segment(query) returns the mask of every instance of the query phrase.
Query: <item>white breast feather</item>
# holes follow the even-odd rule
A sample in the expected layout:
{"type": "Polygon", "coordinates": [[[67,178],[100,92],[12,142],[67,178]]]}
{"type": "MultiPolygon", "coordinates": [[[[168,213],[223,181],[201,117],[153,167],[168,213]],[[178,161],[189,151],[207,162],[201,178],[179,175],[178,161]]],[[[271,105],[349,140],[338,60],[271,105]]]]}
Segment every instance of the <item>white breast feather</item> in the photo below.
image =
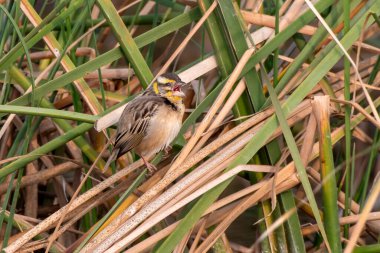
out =
{"type": "Polygon", "coordinates": [[[181,125],[179,121],[175,120],[176,121],[172,121],[169,125],[168,123],[168,138],[166,143],[164,147],[162,148],[164,148],[168,147],[180,131],[181,125]]]}
{"type": "Polygon", "coordinates": [[[154,116],[151,120],[151,124],[148,129],[147,134],[142,141],[139,148],[141,149],[142,155],[147,156],[151,154],[154,154],[165,148],[169,146],[174,139],[178,134],[180,130],[181,126],[181,122],[177,115],[169,113],[165,116],[159,113],[159,114],[154,116]]]}

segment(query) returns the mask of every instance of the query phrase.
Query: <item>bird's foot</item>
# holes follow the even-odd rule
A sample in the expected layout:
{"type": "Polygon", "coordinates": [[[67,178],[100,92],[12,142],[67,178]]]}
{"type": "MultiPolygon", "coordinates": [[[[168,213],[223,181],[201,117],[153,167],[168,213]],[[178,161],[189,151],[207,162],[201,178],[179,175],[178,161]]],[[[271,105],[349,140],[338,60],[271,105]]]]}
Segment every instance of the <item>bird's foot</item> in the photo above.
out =
{"type": "Polygon", "coordinates": [[[164,148],[163,151],[164,151],[163,158],[165,158],[169,157],[170,153],[170,152],[172,149],[172,147],[170,146],[168,146],[164,148]]]}
{"type": "Polygon", "coordinates": [[[151,176],[158,170],[157,167],[150,163],[147,163],[146,166],[148,170],[147,176],[151,177],[149,176],[151,176]]]}
{"type": "Polygon", "coordinates": [[[142,159],[144,163],[148,170],[147,176],[149,177],[153,175],[158,169],[155,167],[156,166],[152,164],[145,160],[145,158],[141,156],[142,159]]]}

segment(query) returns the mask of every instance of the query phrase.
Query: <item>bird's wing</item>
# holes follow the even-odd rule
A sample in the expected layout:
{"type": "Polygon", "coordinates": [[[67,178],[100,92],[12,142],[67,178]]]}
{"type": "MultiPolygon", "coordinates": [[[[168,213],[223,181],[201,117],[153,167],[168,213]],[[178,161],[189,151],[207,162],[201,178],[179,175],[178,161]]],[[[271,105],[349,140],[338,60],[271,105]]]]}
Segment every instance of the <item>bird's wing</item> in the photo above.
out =
{"type": "Polygon", "coordinates": [[[147,130],[149,126],[150,120],[155,114],[159,106],[162,102],[162,98],[154,96],[142,96],[136,98],[129,103],[124,110],[119,122],[118,128],[115,141],[115,149],[119,149],[118,156],[119,157],[137,146],[142,140],[145,135],[147,130]]]}

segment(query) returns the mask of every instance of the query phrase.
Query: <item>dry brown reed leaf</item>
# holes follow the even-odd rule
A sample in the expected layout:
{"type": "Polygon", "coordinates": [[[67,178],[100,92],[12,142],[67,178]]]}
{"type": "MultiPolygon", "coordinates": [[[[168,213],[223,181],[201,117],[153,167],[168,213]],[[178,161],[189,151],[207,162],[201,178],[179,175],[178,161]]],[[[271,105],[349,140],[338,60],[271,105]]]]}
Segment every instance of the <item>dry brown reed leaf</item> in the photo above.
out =
{"type": "MultiPolygon", "coordinates": [[[[44,170],[22,177],[20,184],[20,188],[22,188],[39,183],[69,171],[81,167],[81,163],[73,161],[75,163],[69,162],[61,164],[56,166],[50,162],[46,167],[50,170],[44,170]]],[[[12,182],[7,182],[0,184],[0,195],[6,192],[8,187],[12,187],[13,190],[17,183],[16,179],[12,182]]],[[[1,160],[0,164],[2,164],[19,159],[19,158],[30,157],[30,155],[25,155],[21,156],[12,157],[7,159],[1,160]]],[[[72,192],[71,187],[66,184],[66,189],[68,194],[72,197],[73,190],[72,192]]],[[[39,157],[46,164],[46,155],[39,157]]],[[[87,167],[86,165],[82,167],[87,167]]],[[[60,158],[62,157],[57,157],[60,158]]]]}
{"type": "Polygon", "coordinates": [[[357,110],[359,111],[359,113],[363,114],[364,117],[378,128],[380,128],[380,122],[379,122],[375,119],[362,107],[357,103],[355,102],[343,100],[331,98],[331,101],[336,102],[343,103],[341,104],[349,105],[353,107],[357,110]]]}
{"type": "MultiPolygon", "coordinates": [[[[360,215],[349,215],[351,216],[340,217],[339,220],[340,225],[353,224],[357,223],[360,217],[360,215]]],[[[304,236],[307,235],[318,232],[319,230],[317,226],[318,225],[313,224],[311,225],[310,225],[302,227],[302,233],[304,236]]],[[[380,220],[380,212],[371,212],[373,213],[369,213],[367,217],[367,222],[370,221],[376,221],[380,220]]]]}
{"type": "MultiPolygon", "coordinates": [[[[50,51],[39,51],[37,52],[32,52],[29,54],[32,61],[46,59],[51,59],[55,58],[55,55],[50,51]]],[[[95,56],[95,51],[93,48],[87,47],[78,47],[77,49],[76,47],[75,55],[78,56],[89,56],[92,60],[95,56]]],[[[22,59],[19,59],[19,61],[26,61],[27,59],[25,55],[22,59]]]]}
{"type": "Polygon", "coordinates": [[[201,219],[200,222],[200,226],[193,241],[189,250],[189,253],[193,253],[195,249],[199,242],[203,232],[204,232],[206,223],[206,221],[205,219],[201,219]]]}
{"type": "Polygon", "coordinates": [[[309,161],[310,154],[312,153],[312,149],[314,142],[316,131],[317,123],[315,118],[313,114],[310,114],[306,128],[308,130],[304,132],[303,139],[303,140],[300,152],[302,162],[306,168],[309,161]]]}
{"type": "MultiPolygon", "coordinates": [[[[251,24],[262,26],[265,26],[271,28],[275,28],[275,17],[270,15],[258,13],[249,12],[247,11],[241,10],[242,15],[245,21],[251,24]]],[[[303,27],[297,32],[307,35],[313,35],[315,32],[317,28],[309,25],[307,25],[303,27]]]]}
{"type": "Polygon", "coordinates": [[[267,237],[271,234],[280,226],[290,218],[297,210],[296,208],[292,208],[292,209],[283,214],[277,219],[257,238],[255,242],[250,248],[251,251],[253,252],[254,249],[258,248],[259,244],[267,237]]]}
{"type": "Polygon", "coordinates": [[[196,153],[207,141],[212,135],[215,131],[212,129],[215,129],[221,124],[224,119],[231,111],[236,102],[244,92],[246,88],[245,80],[241,79],[235,88],[232,92],[230,96],[224,104],[224,105],[211,124],[208,128],[207,133],[204,135],[202,137],[198,142],[189,155],[191,156],[192,155],[196,153]]]}
{"type": "Polygon", "coordinates": [[[356,245],[357,242],[368,219],[368,217],[377,199],[380,192],[380,180],[376,179],[378,180],[374,180],[374,184],[369,195],[362,211],[356,225],[353,227],[352,232],[349,238],[348,243],[344,251],[344,253],[351,253],[356,245]]]}
{"type": "Polygon", "coordinates": [[[259,1],[253,0],[247,0],[245,4],[245,9],[249,9],[253,11],[254,12],[258,12],[262,5],[264,0],[257,0],[259,1]]]}
{"type": "MultiPolygon", "coordinates": [[[[119,79],[126,80],[130,78],[134,73],[133,69],[127,68],[116,68],[114,69],[105,69],[101,71],[101,77],[104,79],[119,79]]],[[[84,79],[98,79],[99,77],[99,73],[96,69],[96,71],[90,72],[83,76],[84,79]]],[[[38,75],[45,79],[48,77],[49,73],[44,70],[43,72],[36,72],[35,75],[37,74],[38,75]]],[[[55,75],[55,79],[56,78],[64,74],[64,72],[62,71],[57,71],[55,75]]],[[[28,73],[28,71],[25,72],[28,73]]]]}
{"type": "Polygon", "coordinates": [[[4,164],[17,160],[21,158],[30,157],[30,155],[21,155],[19,156],[9,157],[9,158],[1,160],[0,163],[0,165],[4,164]]]}
{"type": "MultiPolygon", "coordinates": [[[[221,163],[216,166],[211,170],[207,172],[200,178],[192,184],[187,186],[178,186],[183,189],[177,194],[174,197],[154,213],[141,225],[148,225],[152,223],[160,221],[160,218],[157,218],[157,215],[160,215],[180,201],[187,197],[195,199],[193,194],[198,190],[211,181],[221,176],[222,171],[225,169],[236,156],[237,155],[233,155],[221,163]],[[193,195],[193,197],[189,196],[193,195]]],[[[201,165],[203,166],[207,165],[207,161],[201,165]]],[[[181,181],[187,179],[183,178],[181,181]]],[[[177,183],[181,185],[181,182],[177,183]]]]}
{"type": "Polygon", "coordinates": [[[304,3],[302,0],[296,0],[292,2],[292,6],[291,4],[288,9],[284,15],[280,17],[279,30],[280,31],[281,31],[289,25],[300,16],[305,12],[304,3]]]}
{"type": "MultiPolygon", "coordinates": [[[[24,213],[25,215],[30,217],[37,218],[38,206],[38,189],[36,184],[35,184],[28,186],[26,189],[26,194],[24,207],[25,211],[24,213]]],[[[34,174],[39,171],[38,170],[36,164],[37,163],[29,163],[26,167],[26,175],[34,174]]]]}
{"type": "MultiPolygon", "coordinates": [[[[40,241],[36,241],[27,244],[22,247],[22,249],[20,249],[19,253],[26,253],[33,252],[37,251],[46,247],[47,243],[45,242],[40,241]]],[[[63,249],[64,251],[64,248],[63,249]]]]}
{"type": "Polygon", "coordinates": [[[224,234],[226,233],[222,234],[221,238],[224,248],[226,252],[227,253],[233,253],[230,243],[230,241],[228,239],[226,234],[224,234]]]}
{"type": "MultiPolygon", "coordinates": [[[[360,212],[360,207],[358,203],[357,203],[353,200],[351,200],[349,208],[352,213],[357,214],[360,212]]],[[[345,207],[345,194],[343,191],[339,191],[338,194],[338,204],[343,210],[345,207]]],[[[308,172],[317,182],[321,183],[321,177],[320,175],[315,169],[311,168],[308,171],[308,172]]],[[[340,133],[338,132],[343,133],[343,127],[340,127],[342,128],[336,130],[334,133],[334,138],[343,136],[344,135],[338,134],[340,133]]],[[[370,220],[369,222],[367,222],[369,228],[375,230],[373,231],[377,231],[379,230],[374,227],[376,226],[377,228],[377,224],[373,224],[370,220]]]]}
{"type": "Polygon", "coordinates": [[[207,209],[206,213],[210,213],[225,206],[227,206],[236,201],[253,193],[262,187],[267,183],[269,179],[263,179],[257,183],[249,186],[241,190],[231,194],[219,200],[207,209]]]}
{"type": "Polygon", "coordinates": [[[173,251],[173,253],[184,253],[188,242],[191,236],[191,234],[193,230],[191,229],[182,239],[180,243],[177,245],[173,251]]]}
{"type": "MultiPolygon", "coordinates": [[[[157,199],[149,203],[140,213],[136,214],[130,222],[127,221],[123,226],[129,229],[131,226],[134,227],[138,224],[133,225],[135,221],[139,222],[144,221],[145,217],[146,210],[151,210],[156,206],[160,206],[163,198],[166,202],[169,200],[179,192],[180,192],[182,188],[179,184],[181,184],[181,180],[179,183],[171,188],[163,194],[157,199]]],[[[198,190],[196,194],[193,194],[185,199],[166,209],[163,208],[164,212],[157,212],[159,216],[154,219],[158,222],[164,218],[162,217],[173,212],[180,207],[187,203],[206,190],[204,188],[198,190]]],[[[149,229],[154,223],[153,219],[149,219],[144,222],[144,224],[134,230],[120,241],[120,244],[128,243],[129,240],[133,240],[140,234],[147,229],[149,229]]],[[[198,167],[194,174],[202,173],[202,169],[198,167]]],[[[203,170],[208,169],[215,167],[215,164],[211,164],[210,166],[204,168],[203,170]]],[[[189,180],[183,179],[182,181],[186,180],[185,181],[186,184],[189,180]]],[[[118,243],[113,246],[117,247],[118,243]]],[[[120,226],[118,229],[120,230],[120,226]]],[[[112,248],[108,250],[112,250],[112,248]]]]}
{"type": "MultiPolygon", "coordinates": [[[[281,16],[286,12],[290,5],[293,1],[294,0],[286,0],[281,6],[279,11],[279,15],[281,16]]],[[[258,12],[257,10],[256,12],[258,12]]]]}
{"type": "MultiPolygon", "coordinates": [[[[275,17],[270,15],[259,13],[254,13],[242,10],[241,12],[243,17],[245,21],[250,23],[251,24],[268,27],[274,29],[275,27],[275,17]]],[[[380,54],[380,49],[376,47],[366,43],[362,42],[356,42],[352,45],[358,48],[361,48],[369,52],[378,54],[379,52],[380,54]]],[[[314,35],[318,28],[310,25],[305,25],[305,26],[301,28],[298,32],[302,34],[311,36],[314,35]]],[[[330,37],[326,38],[330,41],[333,39],[330,37]]]]}
{"type": "Polygon", "coordinates": [[[230,243],[231,247],[231,250],[232,248],[233,252],[242,253],[252,253],[252,250],[249,248],[243,245],[241,245],[237,243],[231,241],[230,243]]]}
{"type": "Polygon", "coordinates": [[[360,128],[356,128],[354,129],[352,134],[354,138],[356,138],[361,141],[361,142],[370,144],[373,143],[373,139],[364,131],[360,128]]]}
{"type": "Polygon", "coordinates": [[[189,68],[180,73],[179,72],[179,76],[184,83],[188,83],[205,74],[217,67],[217,64],[216,59],[214,56],[210,56],[205,59],[204,60],[189,68]]]}

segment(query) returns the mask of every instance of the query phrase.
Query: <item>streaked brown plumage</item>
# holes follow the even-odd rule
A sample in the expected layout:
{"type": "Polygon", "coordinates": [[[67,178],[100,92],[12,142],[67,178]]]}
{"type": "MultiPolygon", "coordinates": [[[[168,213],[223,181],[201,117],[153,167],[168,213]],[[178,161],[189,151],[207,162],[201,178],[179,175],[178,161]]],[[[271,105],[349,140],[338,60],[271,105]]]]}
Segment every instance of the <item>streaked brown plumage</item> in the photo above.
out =
{"type": "Polygon", "coordinates": [[[180,130],[182,123],[182,119],[185,108],[182,99],[185,96],[180,87],[184,84],[176,74],[171,73],[167,73],[158,77],[156,82],[147,88],[142,95],[137,97],[128,103],[123,112],[119,121],[116,135],[114,141],[114,148],[105,166],[105,170],[109,167],[110,163],[114,160],[133,149],[144,161],[147,167],[150,171],[155,170],[154,166],[148,163],[145,159],[165,148],[169,146],[180,130]]]}

